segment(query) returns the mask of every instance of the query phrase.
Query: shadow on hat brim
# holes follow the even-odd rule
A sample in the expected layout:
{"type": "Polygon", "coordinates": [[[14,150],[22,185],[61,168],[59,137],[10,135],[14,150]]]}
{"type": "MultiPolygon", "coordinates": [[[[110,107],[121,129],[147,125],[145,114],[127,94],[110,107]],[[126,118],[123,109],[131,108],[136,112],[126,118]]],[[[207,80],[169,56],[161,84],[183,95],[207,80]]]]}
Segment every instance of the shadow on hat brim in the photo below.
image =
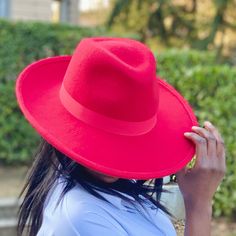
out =
{"type": "Polygon", "coordinates": [[[156,126],[149,132],[145,134],[137,136],[126,136],[113,134],[91,126],[73,117],[63,106],[60,101],[59,94],[59,90],[71,56],[58,56],[37,61],[25,68],[18,78],[16,84],[16,94],[19,105],[25,117],[29,122],[45,140],[66,155],[75,161],[87,167],[111,176],[132,179],[143,179],[158,178],[175,173],[182,168],[191,160],[195,153],[195,145],[184,137],[184,132],[189,131],[193,125],[198,125],[197,120],[189,104],[175,89],[162,79],[157,78],[156,82],[159,83],[159,103],[156,126]]]}

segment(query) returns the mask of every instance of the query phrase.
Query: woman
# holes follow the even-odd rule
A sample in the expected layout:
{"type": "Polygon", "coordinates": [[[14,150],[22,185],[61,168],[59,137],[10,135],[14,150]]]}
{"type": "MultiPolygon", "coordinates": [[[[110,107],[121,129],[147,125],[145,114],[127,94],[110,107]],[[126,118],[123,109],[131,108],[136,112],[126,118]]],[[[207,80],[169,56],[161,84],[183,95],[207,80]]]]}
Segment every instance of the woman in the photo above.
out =
{"type": "Polygon", "coordinates": [[[87,235],[128,235],[132,236],[145,235],[176,235],[174,228],[168,216],[168,211],[160,202],[160,194],[162,190],[162,177],[176,173],[178,183],[184,199],[186,214],[185,236],[210,236],[211,209],[212,198],[225,173],[225,153],[223,139],[215,127],[209,122],[205,122],[203,127],[199,127],[191,107],[183,97],[165,81],[156,76],[156,61],[151,51],[144,45],[134,40],[122,38],[100,38],[85,38],[78,45],[72,56],[62,56],[44,59],[30,65],[22,72],[17,80],[16,89],[17,100],[25,117],[43,138],[24,189],[25,193],[19,216],[18,235],[22,235],[27,223],[29,228],[28,236],[87,235]],[[196,152],[196,161],[192,170],[185,167],[196,152]]]}

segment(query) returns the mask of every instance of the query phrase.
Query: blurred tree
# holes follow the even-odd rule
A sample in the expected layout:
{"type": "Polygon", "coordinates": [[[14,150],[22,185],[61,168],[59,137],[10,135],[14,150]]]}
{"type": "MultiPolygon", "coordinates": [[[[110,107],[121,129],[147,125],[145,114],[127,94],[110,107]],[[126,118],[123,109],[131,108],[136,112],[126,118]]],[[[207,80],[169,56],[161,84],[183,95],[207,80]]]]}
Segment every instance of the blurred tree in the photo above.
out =
{"type": "MultiPolygon", "coordinates": [[[[232,13],[232,9],[235,9],[236,4],[235,0],[166,0],[118,0],[114,0],[114,6],[107,24],[109,27],[120,24],[125,29],[138,32],[141,36],[142,42],[151,37],[159,36],[166,45],[169,45],[177,40],[180,40],[194,48],[203,49],[209,48],[209,46],[214,45],[218,32],[224,33],[226,28],[230,28],[236,31],[236,26],[235,22],[236,18],[236,12],[232,13]],[[226,20],[226,16],[230,10],[231,18],[226,20]],[[203,11],[208,17],[200,17],[203,11]]],[[[218,42],[218,48],[222,47],[218,42]]]]}
{"type": "Polygon", "coordinates": [[[222,29],[226,26],[225,17],[224,17],[226,13],[227,7],[228,7],[230,2],[232,2],[232,0],[214,0],[213,3],[214,1],[216,11],[215,15],[211,24],[211,29],[207,37],[200,41],[199,42],[201,43],[196,44],[197,47],[201,49],[207,49],[208,45],[214,42],[214,40],[216,36],[218,30],[224,30],[222,29]]]}

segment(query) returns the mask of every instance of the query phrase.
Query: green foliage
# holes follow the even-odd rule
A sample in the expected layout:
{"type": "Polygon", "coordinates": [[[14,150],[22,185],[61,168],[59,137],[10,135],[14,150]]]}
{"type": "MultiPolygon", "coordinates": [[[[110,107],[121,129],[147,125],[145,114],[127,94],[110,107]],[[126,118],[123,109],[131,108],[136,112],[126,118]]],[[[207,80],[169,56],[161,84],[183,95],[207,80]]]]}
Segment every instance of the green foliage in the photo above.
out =
{"type": "Polygon", "coordinates": [[[111,26],[117,30],[126,30],[134,32],[138,32],[141,36],[142,40],[146,42],[149,37],[158,36],[166,46],[175,45],[176,41],[184,45],[203,50],[216,48],[219,52],[225,47],[223,37],[229,29],[235,31],[235,14],[231,11],[234,7],[234,1],[230,0],[212,0],[204,1],[204,4],[199,0],[169,1],[171,0],[148,0],[144,1],[138,0],[132,0],[128,1],[124,0],[114,0],[114,6],[107,23],[110,28],[111,26]],[[219,35],[223,38],[219,41],[219,35]]]}
{"type": "Polygon", "coordinates": [[[227,166],[227,173],[214,198],[214,215],[217,216],[223,216],[222,215],[234,217],[236,216],[236,170],[235,166],[236,148],[236,118],[236,98],[235,94],[236,88],[236,68],[233,68],[227,65],[221,65],[214,63],[214,54],[202,53],[195,51],[169,51],[157,56],[158,60],[158,74],[163,78],[164,78],[178,90],[182,93],[192,106],[199,121],[200,125],[203,125],[203,121],[208,120],[217,126],[224,139],[226,148],[227,166]]]}
{"type": "Polygon", "coordinates": [[[82,28],[65,25],[49,24],[38,23],[36,22],[30,23],[16,22],[16,23],[0,20],[0,81],[15,78],[17,73],[26,65],[38,59],[58,55],[71,54],[78,41],[80,41],[82,37],[88,37],[94,35],[99,35],[103,32],[100,30],[82,28]]]}
{"type": "Polygon", "coordinates": [[[71,54],[78,41],[83,37],[102,34],[101,30],[98,30],[74,27],[65,25],[58,25],[37,23],[9,22],[0,20],[0,106],[0,162],[9,164],[14,163],[22,163],[29,162],[32,158],[32,154],[35,149],[39,139],[39,137],[30,125],[25,120],[18,107],[16,102],[14,89],[15,79],[19,72],[28,64],[38,59],[56,55],[60,55],[71,54]]]}
{"type": "Polygon", "coordinates": [[[15,94],[14,90],[15,80],[10,80],[6,83],[0,83],[0,145],[0,162],[9,164],[14,163],[24,163],[32,159],[33,152],[39,140],[38,136],[31,126],[25,120],[25,119],[20,111],[15,98],[15,94]]]}

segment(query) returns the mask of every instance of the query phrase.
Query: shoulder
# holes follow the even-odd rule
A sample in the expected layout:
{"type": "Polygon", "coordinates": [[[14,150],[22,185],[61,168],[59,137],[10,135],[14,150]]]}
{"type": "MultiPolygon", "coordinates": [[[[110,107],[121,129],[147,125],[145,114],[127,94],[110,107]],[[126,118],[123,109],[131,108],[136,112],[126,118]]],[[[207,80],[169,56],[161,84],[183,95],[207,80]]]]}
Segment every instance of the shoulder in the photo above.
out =
{"type": "Polygon", "coordinates": [[[123,235],[125,234],[121,234],[121,230],[111,221],[107,215],[100,206],[95,204],[92,202],[78,202],[74,205],[69,202],[68,203],[69,198],[65,198],[65,204],[64,215],[68,224],[75,230],[73,231],[80,234],[78,235],[102,235],[107,236],[113,234],[111,235],[117,236],[123,235]]]}
{"type": "Polygon", "coordinates": [[[65,195],[64,202],[64,210],[66,218],[75,229],[75,231],[79,232],[83,235],[113,235],[115,236],[126,235],[122,228],[118,225],[116,221],[110,217],[110,212],[108,211],[113,208],[108,208],[108,204],[104,201],[99,199],[86,191],[82,187],[78,187],[73,189],[65,195]]]}
{"type": "Polygon", "coordinates": [[[82,218],[85,214],[92,213],[102,213],[103,205],[106,203],[91,194],[87,191],[79,184],[78,184],[64,194],[61,193],[64,191],[65,183],[66,185],[65,181],[58,181],[54,187],[49,194],[47,201],[47,205],[45,207],[45,211],[51,211],[56,212],[60,214],[64,217],[65,213],[72,218],[75,214],[77,219],[82,218]]]}
{"type": "Polygon", "coordinates": [[[101,215],[105,213],[104,212],[101,201],[92,195],[85,191],[79,188],[74,188],[65,194],[64,198],[62,199],[63,209],[64,213],[65,213],[69,220],[73,221],[75,217],[77,222],[81,220],[82,222],[85,218],[86,217],[84,216],[89,217],[92,215],[99,214],[101,215]]]}
{"type": "MultiPolygon", "coordinates": [[[[102,204],[104,204],[103,201],[98,199],[91,194],[84,190],[80,187],[76,187],[68,191],[60,201],[59,204],[54,204],[58,201],[61,191],[58,189],[62,190],[62,184],[60,183],[52,192],[52,193],[44,212],[44,218],[41,231],[43,232],[43,228],[51,229],[51,230],[55,236],[64,235],[76,236],[81,235],[87,235],[85,236],[94,235],[111,235],[118,236],[125,235],[121,228],[119,228],[109,218],[102,204]]],[[[44,234],[37,234],[40,236],[44,234]]]]}

